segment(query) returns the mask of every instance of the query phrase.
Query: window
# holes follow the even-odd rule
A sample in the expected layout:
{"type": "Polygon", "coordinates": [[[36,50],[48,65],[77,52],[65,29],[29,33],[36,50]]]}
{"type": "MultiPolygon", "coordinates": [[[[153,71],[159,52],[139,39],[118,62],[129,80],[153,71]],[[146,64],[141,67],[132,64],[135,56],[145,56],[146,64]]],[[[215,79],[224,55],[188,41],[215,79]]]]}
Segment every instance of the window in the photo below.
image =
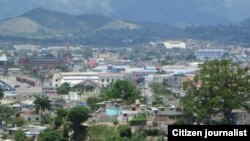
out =
{"type": "Polygon", "coordinates": [[[28,118],[28,121],[31,121],[31,118],[28,118]]]}
{"type": "Polygon", "coordinates": [[[39,117],[36,117],[37,122],[39,119],[39,117]]]}
{"type": "Polygon", "coordinates": [[[113,82],[114,82],[114,79],[110,80],[113,82]]]}
{"type": "Polygon", "coordinates": [[[104,79],[102,79],[102,82],[104,82],[104,79]]]}
{"type": "Polygon", "coordinates": [[[109,79],[107,79],[107,82],[109,82],[109,79]]]}

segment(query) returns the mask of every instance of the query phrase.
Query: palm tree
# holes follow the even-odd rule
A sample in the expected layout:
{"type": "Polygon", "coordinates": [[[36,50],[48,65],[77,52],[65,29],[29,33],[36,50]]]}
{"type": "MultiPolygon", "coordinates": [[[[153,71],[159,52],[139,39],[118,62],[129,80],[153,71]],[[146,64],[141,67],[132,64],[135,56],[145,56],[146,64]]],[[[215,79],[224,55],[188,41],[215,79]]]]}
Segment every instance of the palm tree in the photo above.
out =
{"type": "Polygon", "coordinates": [[[77,84],[79,85],[75,85],[73,88],[77,93],[79,95],[80,99],[81,102],[81,97],[82,95],[85,91],[85,86],[82,84],[77,84]]]}
{"type": "Polygon", "coordinates": [[[4,93],[2,88],[0,86],[0,98],[1,102],[4,97],[4,93]]]}
{"type": "Polygon", "coordinates": [[[51,106],[51,102],[48,97],[49,96],[40,96],[36,97],[36,98],[34,102],[33,102],[35,105],[35,110],[38,114],[40,111],[40,115],[41,123],[42,125],[42,115],[43,111],[47,110],[45,109],[49,110],[51,106]]]}

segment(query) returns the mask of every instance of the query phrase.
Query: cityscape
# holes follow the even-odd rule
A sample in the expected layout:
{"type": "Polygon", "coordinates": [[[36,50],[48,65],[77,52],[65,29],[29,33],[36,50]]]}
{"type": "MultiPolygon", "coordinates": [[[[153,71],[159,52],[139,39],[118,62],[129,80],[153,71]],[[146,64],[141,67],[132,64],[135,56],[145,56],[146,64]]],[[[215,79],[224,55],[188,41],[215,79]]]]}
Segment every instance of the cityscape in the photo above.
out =
{"type": "MultiPolygon", "coordinates": [[[[63,8],[69,8],[70,3],[57,2],[53,0],[58,7],[46,7],[47,1],[42,5],[38,2],[34,2],[32,6],[25,11],[17,12],[13,15],[0,15],[0,141],[167,141],[169,136],[169,125],[250,125],[250,53],[249,30],[250,24],[249,19],[241,19],[241,23],[231,20],[231,24],[221,23],[222,18],[213,24],[206,25],[198,20],[190,22],[184,18],[180,23],[173,19],[171,24],[164,21],[153,22],[140,20],[134,21],[132,15],[129,19],[114,16],[109,10],[105,12],[108,8],[99,6],[109,6],[115,12],[112,2],[99,2],[93,1],[93,7],[83,7],[92,12],[99,8],[98,16],[81,10],[80,6],[71,13],[63,8]],[[76,14],[79,10],[85,15],[76,14]]],[[[176,130],[176,135],[180,134],[184,135],[184,130],[176,130]]],[[[13,3],[5,1],[1,4],[9,4],[15,7],[13,3]]],[[[239,133],[247,136],[247,131],[245,130],[239,133]]],[[[166,1],[175,6],[175,2],[166,1]]],[[[218,19],[210,15],[211,20],[218,19]]],[[[79,4],[76,1],[70,4],[79,4]]],[[[203,135],[200,130],[199,135],[203,135]]]]}

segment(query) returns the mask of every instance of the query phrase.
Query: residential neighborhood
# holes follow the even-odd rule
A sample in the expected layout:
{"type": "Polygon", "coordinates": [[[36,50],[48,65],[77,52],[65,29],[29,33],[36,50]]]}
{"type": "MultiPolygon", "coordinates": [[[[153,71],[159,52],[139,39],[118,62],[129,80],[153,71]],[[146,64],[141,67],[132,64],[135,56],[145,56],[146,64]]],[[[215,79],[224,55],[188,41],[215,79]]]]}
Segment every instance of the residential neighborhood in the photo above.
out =
{"type": "Polygon", "coordinates": [[[117,0],[1,0],[0,6],[0,141],[150,141],[207,140],[230,140],[249,141],[250,123],[250,12],[250,2],[246,1],[224,0],[191,0],[187,1],[175,0],[129,0],[125,1],[117,0]]]}

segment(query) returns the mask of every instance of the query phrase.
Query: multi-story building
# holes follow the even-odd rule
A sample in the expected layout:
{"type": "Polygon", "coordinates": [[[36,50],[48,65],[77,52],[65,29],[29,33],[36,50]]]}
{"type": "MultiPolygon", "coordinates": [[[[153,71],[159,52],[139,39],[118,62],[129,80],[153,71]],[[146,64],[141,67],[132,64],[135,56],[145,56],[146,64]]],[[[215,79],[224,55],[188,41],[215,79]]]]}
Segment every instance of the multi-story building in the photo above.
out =
{"type": "Polygon", "coordinates": [[[63,63],[63,60],[62,59],[52,58],[46,58],[41,57],[37,58],[20,58],[18,62],[19,65],[26,66],[32,66],[36,65],[41,66],[47,66],[51,67],[58,66],[63,63]]]}
{"type": "Polygon", "coordinates": [[[152,74],[145,77],[145,85],[147,86],[153,83],[163,83],[164,79],[168,78],[174,75],[172,74],[152,74]]]}
{"type": "Polygon", "coordinates": [[[195,52],[197,59],[202,60],[209,60],[216,59],[224,57],[223,56],[226,52],[226,50],[222,49],[203,49],[196,51],[196,54],[195,52]]]}
{"type": "Polygon", "coordinates": [[[100,59],[106,61],[113,60],[117,60],[119,58],[119,54],[118,53],[110,52],[93,52],[93,58],[99,60],[100,59]]]}
{"type": "Polygon", "coordinates": [[[98,73],[94,72],[66,72],[62,73],[55,73],[52,78],[52,85],[53,87],[57,87],[62,86],[60,85],[64,83],[68,83],[71,85],[69,86],[74,86],[80,83],[84,83],[84,82],[88,81],[92,83],[98,83],[99,79],[98,73]]]}
{"type": "Polygon", "coordinates": [[[116,81],[119,80],[124,80],[125,78],[125,74],[119,73],[102,73],[104,74],[100,74],[99,77],[99,85],[101,88],[110,86],[111,85],[116,81]]]}
{"type": "Polygon", "coordinates": [[[68,83],[72,86],[76,85],[81,83],[86,84],[94,85],[96,87],[101,87],[101,88],[110,86],[113,83],[118,80],[124,80],[125,78],[125,74],[119,73],[105,73],[87,72],[73,72],[75,73],[69,72],[65,73],[57,73],[53,75],[52,80],[52,87],[58,87],[62,84],[64,83],[68,83]]]}

